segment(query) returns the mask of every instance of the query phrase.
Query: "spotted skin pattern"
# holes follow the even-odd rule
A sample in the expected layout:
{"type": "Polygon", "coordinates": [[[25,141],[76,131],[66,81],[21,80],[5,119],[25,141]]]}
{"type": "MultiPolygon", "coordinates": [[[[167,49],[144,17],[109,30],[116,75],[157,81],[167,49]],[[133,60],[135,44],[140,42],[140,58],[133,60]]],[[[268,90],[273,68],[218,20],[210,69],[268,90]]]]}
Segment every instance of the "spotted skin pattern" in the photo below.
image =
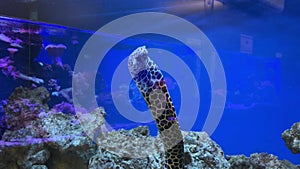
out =
{"type": "Polygon", "coordinates": [[[184,155],[183,139],[182,135],[176,115],[175,109],[171,99],[165,82],[162,74],[155,63],[148,57],[148,52],[145,46],[143,46],[138,48],[129,56],[128,65],[129,70],[133,79],[138,87],[144,98],[151,112],[154,119],[164,146],[165,152],[165,163],[164,165],[166,169],[183,169],[183,153],[184,155]]]}

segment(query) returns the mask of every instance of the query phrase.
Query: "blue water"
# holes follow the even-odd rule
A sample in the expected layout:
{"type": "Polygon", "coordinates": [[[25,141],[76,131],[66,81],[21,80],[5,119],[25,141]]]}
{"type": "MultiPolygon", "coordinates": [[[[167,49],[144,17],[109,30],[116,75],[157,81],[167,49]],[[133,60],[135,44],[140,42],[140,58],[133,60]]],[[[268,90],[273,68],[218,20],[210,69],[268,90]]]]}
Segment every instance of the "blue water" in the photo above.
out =
{"type": "MultiPolygon", "coordinates": [[[[206,30],[204,32],[216,47],[225,70],[227,83],[227,100],[226,105],[222,119],[217,129],[212,136],[222,147],[226,154],[244,154],[248,155],[257,152],[266,152],[275,154],[281,159],[288,159],[295,163],[299,163],[299,155],[292,154],[286,147],[281,137],[281,133],[295,122],[299,121],[300,115],[298,111],[297,100],[299,100],[299,78],[297,78],[297,72],[299,72],[299,63],[297,45],[299,42],[299,31],[298,19],[280,15],[274,16],[265,15],[261,18],[257,18],[252,16],[244,16],[243,20],[234,20],[237,18],[232,18],[237,25],[228,25],[206,30]],[[240,53],[240,34],[245,34],[250,35],[254,38],[253,50],[252,54],[246,54],[240,53]]],[[[167,43],[166,39],[155,37],[163,42],[157,43],[153,42],[154,40],[143,41],[134,43],[134,40],[122,43],[129,45],[130,47],[120,50],[111,51],[113,56],[107,55],[107,59],[112,58],[109,63],[118,62],[117,58],[112,56],[127,57],[132,50],[141,44],[153,47],[161,47],[176,53],[189,65],[191,69],[203,69],[203,66],[196,68],[193,54],[183,46],[178,45],[176,41],[172,43],[167,43]],[[179,54],[178,51],[185,51],[185,55],[179,54]]],[[[197,77],[200,85],[201,101],[198,118],[193,128],[196,131],[201,131],[210,105],[210,88],[207,74],[205,70],[200,70],[201,77],[197,77]]],[[[180,92],[171,90],[171,95],[174,102],[175,106],[180,104],[180,92]]],[[[107,120],[127,122],[126,120],[118,116],[111,116],[107,120]]],[[[212,22],[217,22],[219,18],[209,18],[201,22],[202,25],[212,22]]],[[[156,135],[156,126],[152,123],[149,125],[151,129],[151,134],[156,135]]],[[[105,72],[108,84],[110,74],[105,72]]],[[[114,108],[108,107],[112,112],[116,112],[114,108]]],[[[150,39],[155,36],[149,36],[143,38],[150,39]]],[[[145,104],[140,107],[145,108],[145,104]]]]}
{"type": "MultiPolygon", "coordinates": [[[[285,109],[284,105],[293,102],[282,97],[285,90],[282,86],[286,85],[282,79],[282,66],[284,66],[283,59],[272,56],[245,54],[235,51],[220,50],[218,52],[223,64],[225,70],[227,83],[227,98],[224,113],[221,121],[216,131],[213,133],[212,138],[221,145],[226,154],[244,154],[249,155],[256,152],[266,152],[275,154],[281,159],[287,159],[299,164],[299,155],[293,155],[286,147],[281,137],[281,133],[295,122],[299,121],[300,115],[293,111],[287,112],[289,108],[285,109]]],[[[110,91],[109,85],[116,66],[136,48],[141,44],[151,47],[162,48],[174,52],[189,65],[195,76],[198,68],[201,76],[197,78],[197,82],[200,87],[201,103],[200,102],[199,114],[192,130],[197,131],[201,131],[207,115],[210,106],[211,92],[208,74],[202,64],[198,67],[195,65],[197,58],[192,52],[184,46],[173,39],[167,39],[163,37],[155,35],[144,35],[141,41],[137,40],[126,40],[117,45],[107,54],[100,67],[100,71],[108,86],[107,90],[110,91]],[[161,43],[153,43],[155,38],[161,43]],[[128,48],[121,48],[122,45],[128,45],[128,48]],[[171,45],[168,41],[175,41],[171,45]],[[162,45],[166,42],[166,46],[162,45]]],[[[157,131],[154,123],[143,124],[139,123],[134,124],[120,115],[112,103],[110,104],[101,103],[100,99],[99,104],[105,107],[109,114],[107,120],[112,126],[130,128],[140,125],[149,125],[152,135],[156,135],[157,131]]],[[[134,86],[129,91],[131,104],[140,111],[145,111],[147,108],[141,95],[134,86]]],[[[175,105],[176,110],[180,112],[180,92],[176,86],[173,90],[170,90],[170,94],[175,105]]],[[[166,77],[171,77],[165,72],[163,72],[166,77]]]]}
{"type": "MultiPolygon", "coordinates": [[[[300,97],[300,80],[299,76],[300,68],[299,52],[300,36],[300,17],[296,18],[286,13],[247,13],[235,8],[232,12],[225,11],[215,15],[208,15],[203,18],[196,15],[188,15],[182,16],[200,28],[210,40],[216,49],[224,67],[227,85],[226,103],[223,115],[218,127],[211,136],[222,148],[226,154],[232,155],[237,154],[249,155],[256,152],[265,152],[274,154],[280,158],[289,160],[300,165],[300,156],[292,154],[285,145],[281,137],[281,133],[295,122],[300,121],[299,103],[300,97]],[[253,37],[253,46],[251,53],[240,53],[240,45],[241,33],[253,37]]],[[[95,86],[98,104],[104,107],[107,113],[107,122],[116,129],[121,128],[129,129],[141,125],[149,126],[151,135],[157,135],[157,130],[154,122],[144,123],[133,122],[123,117],[113,104],[111,93],[111,81],[116,68],[135,48],[145,45],[149,48],[157,48],[171,51],[187,64],[197,80],[201,98],[198,116],[192,130],[201,132],[209,110],[212,92],[207,71],[202,63],[191,49],[173,38],[152,34],[135,35],[126,39],[117,44],[107,53],[98,70],[95,86]]],[[[52,25],[37,23],[46,28],[66,30],[65,32],[52,34],[47,31],[42,32],[44,46],[51,43],[62,43],[69,47],[63,56],[63,62],[68,64],[73,68],[77,57],[83,45],[93,32],[52,25]],[[76,37],[77,43],[73,44],[72,37],[76,37]]],[[[125,84],[121,91],[129,94],[129,99],[124,101],[129,103],[139,111],[147,111],[147,106],[132,80],[130,84],[125,84]]],[[[164,76],[167,80],[167,85],[177,113],[181,108],[181,92],[175,77],[163,71],[164,76]]],[[[7,98],[12,90],[20,84],[10,78],[1,90],[1,100],[7,98]]],[[[47,52],[43,49],[36,60],[45,63],[50,62],[47,52]]]]}

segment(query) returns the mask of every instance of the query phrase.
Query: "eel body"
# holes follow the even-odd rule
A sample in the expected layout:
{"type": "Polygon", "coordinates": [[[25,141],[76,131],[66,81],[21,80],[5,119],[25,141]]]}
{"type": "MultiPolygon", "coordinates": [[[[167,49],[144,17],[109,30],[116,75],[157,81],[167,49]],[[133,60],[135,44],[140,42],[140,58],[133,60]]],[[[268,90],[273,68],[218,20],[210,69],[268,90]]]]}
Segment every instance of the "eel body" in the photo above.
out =
{"type": "Polygon", "coordinates": [[[143,96],[150,110],[155,121],[161,138],[163,142],[165,153],[165,162],[164,166],[168,169],[182,169],[184,164],[183,163],[183,153],[184,155],[183,139],[179,124],[176,115],[175,109],[162,74],[158,67],[148,56],[148,52],[145,46],[142,46],[133,51],[130,55],[128,61],[128,67],[131,75],[136,84],[143,96]]]}

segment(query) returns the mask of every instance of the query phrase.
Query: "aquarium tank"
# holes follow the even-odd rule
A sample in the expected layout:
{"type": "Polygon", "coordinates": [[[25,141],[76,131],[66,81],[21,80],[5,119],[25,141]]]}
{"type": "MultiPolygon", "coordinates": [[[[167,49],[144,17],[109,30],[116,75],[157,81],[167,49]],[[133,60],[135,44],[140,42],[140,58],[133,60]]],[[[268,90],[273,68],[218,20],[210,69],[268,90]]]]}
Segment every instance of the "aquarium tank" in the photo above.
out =
{"type": "Polygon", "coordinates": [[[300,169],[300,80],[299,76],[300,70],[299,48],[300,40],[300,0],[156,0],[151,1],[91,0],[11,0],[0,3],[0,169],[155,169],[159,168],[174,169],[300,169]]]}

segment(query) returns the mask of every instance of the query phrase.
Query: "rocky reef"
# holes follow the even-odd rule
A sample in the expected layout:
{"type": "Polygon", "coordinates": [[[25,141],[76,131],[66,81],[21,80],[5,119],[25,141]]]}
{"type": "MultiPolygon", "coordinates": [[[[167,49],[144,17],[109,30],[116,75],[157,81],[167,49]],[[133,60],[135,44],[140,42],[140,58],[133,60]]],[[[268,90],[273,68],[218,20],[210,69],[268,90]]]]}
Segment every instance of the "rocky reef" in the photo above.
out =
{"type": "MultiPolygon", "coordinates": [[[[101,139],[99,148],[102,148],[99,153],[92,157],[90,160],[89,168],[94,169],[99,168],[128,168],[132,169],[139,168],[163,168],[164,159],[163,148],[163,144],[161,139],[155,138],[148,135],[149,132],[147,127],[139,127],[128,131],[124,130],[115,131],[108,134],[109,137],[104,137],[107,139],[101,139]],[[112,144],[112,140],[117,140],[112,144]],[[107,148],[103,150],[103,146],[107,148]],[[110,147],[107,143],[111,144],[110,147]]],[[[224,157],[224,154],[221,148],[212,140],[208,136],[205,132],[183,132],[185,145],[184,148],[185,152],[184,157],[185,168],[191,169],[194,168],[212,168],[223,169],[230,168],[230,165],[224,157]]]]}
{"type": "MultiPolygon", "coordinates": [[[[14,93],[10,96],[6,105],[5,105],[7,128],[0,143],[0,169],[93,169],[106,168],[115,169],[119,168],[134,169],[139,169],[163,168],[164,159],[163,144],[159,137],[150,136],[148,127],[142,126],[128,130],[112,130],[107,127],[105,120],[106,111],[101,106],[90,113],[80,110],[76,114],[63,112],[65,110],[74,110],[68,105],[60,105],[49,110],[46,103],[50,94],[43,88],[28,89],[20,87],[16,89],[14,93]]],[[[259,169],[279,169],[283,168],[294,169],[298,168],[287,161],[279,161],[276,156],[268,154],[254,154],[249,157],[241,156],[230,156],[224,157],[224,153],[220,146],[215,142],[204,132],[187,132],[183,131],[184,141],[184,163],[186,169],[196,169],[200,168],[211,169],[259,169]]]]}
{"type": "Polygon", "coordinates": [[[51,114],[44,118],[36,120],[39,127],[43,134],[40,138],[35,138],[29,135],[27,137],[15,139],[12,134],[10,138],[6,137],[6,140],[14,140],[12,141],[2,141],[0,144],[1,149],[0,152],[0,168],[10,169],[25,168],[23,169],[39,168],[68,169],[66,168],[82,169],[87,168],[90,157],[96,153],[97,147],[89,138],[83,135],[83,130],[81,129],[79,124],[76,124],[76,120],[74,116],[64,114],[58,112],[54,114],[51,114]]]}
{"type": "Polygon", "coordinates": [[[10,138],[23,138],[29,136],[40,137],[41,133],[40,128],[39,128],[36,120],[40,118],[39,116],[48,112],[48,108],[47,101],[49,100],[50,96],[46,88],[42,87],[39,87],[33,90],[27,88],[19,87],[14,90],[14,91],[7,100],[7,102],[4,106],[5,112],[5,122],[7,131],[4,134],[2,139],[6,140],[10,138]]]}
{"type": "Polygon", "coordinates": [[[291,128],[286,130],[282,133],[282,137],[285,142],[287,147],[295,154],[299,154],[300,152],[300,122],[296,122],[298,123],[294,123],[291,128]]]}
{"type": "MultiPolygon", "coordinates": [[[[20,133],[24,132],[25,126],[22,128],[12,128],[15,130],[7,130],[4,135],[4,140],[0,142],[1,149],[0,152],[0,168],[6,169],[27,168],[38,168],[65,169],[72,168],[77,169],[120,168],[161,168],[164,160],[162,141],[149,135],[149,131],[147,127],[140,127],[129,130],[121,130],[106,132],[97,137],[94,141],[86,135],[90,134],[82,129],[85,127],[93,127],[95,125],[87,126],[81,124],[77,117],[71,114],[64,114],[53,109],[35,119],[34,119],[36,127],[41,131],[39,137],[34,133],[26,132],[27,135],[21,138],[20,133]],[[123,140],[128,137],[133,139],[123,140]]],[[[229,168],[230,166],[224,157],[224,154],[219,145],[210,139],[206,133],[202,132],[183,132],[185,139],[185,160],[186,168],[229,168]]],[[[99,128],[106,129],[104,116],[106,114],[103,108],[98,108],[88,116],[84,113],[80,114],[82,124],[88,119],[99,128]]],[[[93,133],[96,130],[91,128],[93,133]]]]}
{"type": "Polygon", "coordinates": [[[250,157],[247,157],[243,155],[227,156],[226,157],[231,166],[231,169],[299,169],[299,166],[296,166],[286,160],[279,160],[277,156],[271,154],[263,153],[253,153],[255,154],[251,154],[250,157]]]}

